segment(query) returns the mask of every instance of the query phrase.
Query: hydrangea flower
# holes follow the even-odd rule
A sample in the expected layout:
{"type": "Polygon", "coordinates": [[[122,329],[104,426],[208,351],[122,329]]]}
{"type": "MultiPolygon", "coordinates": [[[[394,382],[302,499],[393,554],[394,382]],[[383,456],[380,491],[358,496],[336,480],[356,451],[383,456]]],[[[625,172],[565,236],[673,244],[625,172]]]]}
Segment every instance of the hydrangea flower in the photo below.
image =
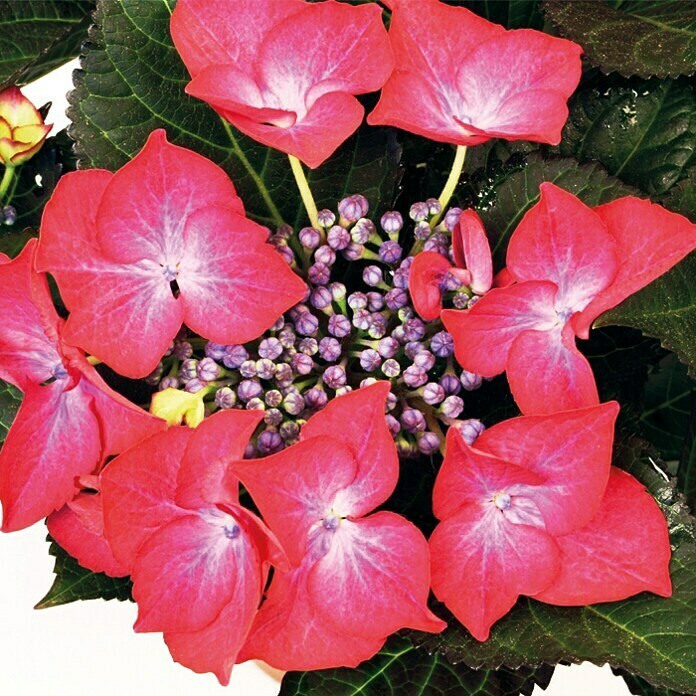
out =
{"type": "Polygon", "coordinates": [[[305,296],[305,285],[266,241],[269,231],[243,216],[244,209],[231,181],[219,166],[193,152],[168,143],[163,129],[152,132],[143,150],[115,174],[95,169],[68,174],[61,179],[43,214],[37,267],[55,276],[63,299],[70,312],[65,329],[65,340],[88,351],[127,377],[145,377],[154,369],[184,322],[197,333],[219,343],[242,343],[258,337],[280,314],[305,296]]]}
{"type": "Polygon", "coordinates": [[[238,129],[261,143],[295,156],[312,168],[320,166],[362,123],[364,110],[354,95],[375,91],[382,87],[392,70],[393,61],[386,31],[382,23],[380,9],[374,2],[356,7],[331,0],[317,4],[294,0],[181,0],[172,15],[171,30],[175,45],[193,78],[186,88],[188,93],[205,101],[238,129]]]}

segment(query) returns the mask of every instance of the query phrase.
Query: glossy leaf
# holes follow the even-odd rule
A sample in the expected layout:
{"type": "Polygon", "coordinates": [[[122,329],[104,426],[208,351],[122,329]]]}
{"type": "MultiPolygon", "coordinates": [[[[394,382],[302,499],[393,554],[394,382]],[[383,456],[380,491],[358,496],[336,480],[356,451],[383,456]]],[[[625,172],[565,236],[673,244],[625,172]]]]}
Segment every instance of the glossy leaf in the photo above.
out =
{"type": "Polygon", "coordinates": [[[22,399],[22,395],[20,391],[13,386],[0,380],[0,443],[3,442],[18,410],[22,399]]]}

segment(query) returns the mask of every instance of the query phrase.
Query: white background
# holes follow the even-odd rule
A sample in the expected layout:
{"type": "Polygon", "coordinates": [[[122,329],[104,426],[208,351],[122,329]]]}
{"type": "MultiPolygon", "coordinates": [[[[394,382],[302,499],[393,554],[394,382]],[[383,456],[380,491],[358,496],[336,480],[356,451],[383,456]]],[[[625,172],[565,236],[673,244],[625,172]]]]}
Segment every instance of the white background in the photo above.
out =
{"type": "MultiPolygon", "coordinates": [[[[52,583],[53,558],[48,555],[45,526],[39,524],[30,529],[8,535],[0,535],[0,693],[4,696],[124,696],[220,696],[225,693],[237,696],[274,696],[279,688],[277,680],[251,662],[235,668],[231,686],[225,691],[212,675],[196,675],[173,662],[159,634],[134,634],[131,629],[137,608],[129,603],[89,601],[38,611],[31,609],[44,595],[52,583]]],[[[534,695],[563,696],[627,696],[629,692],[621,679],[613,676],[609,668],[586,665],[558,668],[547,691],[535,690],[534,695]]],[[[53,105],[48,121],[55,123],[54,133],[67,124],[65,94],[70,89],[71,63],[23,90],[39,106],[51,100],[53,105]]]]}

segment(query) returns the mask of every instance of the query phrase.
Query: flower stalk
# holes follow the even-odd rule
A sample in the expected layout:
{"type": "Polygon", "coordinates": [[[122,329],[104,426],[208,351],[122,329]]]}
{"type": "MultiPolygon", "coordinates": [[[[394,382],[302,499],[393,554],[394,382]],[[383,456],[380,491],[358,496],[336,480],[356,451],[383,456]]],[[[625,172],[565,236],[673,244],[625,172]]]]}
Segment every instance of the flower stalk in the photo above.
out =
{"type": "Polygon", "coordinates": [[[430,223],[432,229],[435,227],[446,209],[449,202],[460,179],[466,157],[467,147],[462,145],[458,145],[456,151],[455,156],[448,178],[442,191],[438,199],[441,206],[441,211],[433,217],[430,223]]]}
{"type": "Polygon", "coordinates": [[[288,155],[292,171],[296,181],[300,194],[311,224],[314,228],[320,230],[322,229],[318,219],[318,210],[315,202],[301,163],[299,159],[292,155],[288,155]]]}

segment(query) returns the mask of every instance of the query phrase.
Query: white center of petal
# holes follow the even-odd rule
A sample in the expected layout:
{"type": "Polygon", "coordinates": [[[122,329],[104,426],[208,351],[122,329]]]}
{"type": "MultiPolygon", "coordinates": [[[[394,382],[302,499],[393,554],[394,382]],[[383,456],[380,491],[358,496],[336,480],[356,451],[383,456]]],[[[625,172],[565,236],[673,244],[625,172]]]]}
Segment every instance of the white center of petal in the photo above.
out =
{"type": "Polygon", "coordinates": [[[68,372],[62,362],[54,365],[52,369],[52,374],[54,378],[58,380],[66,378],[68,376],[68,372]]]}
{"type": "Polygon", "coordinates": [[[172,265],[168,263],[162,265],[162,273],[164,277],[167,282],[173,282],[177,278],[179,270],[178,269],[178,265],[172,265]]]}
{"type": "Polygon", "coordinates": [[[497,494],[493,497],[492,501],[497,508],[502,511],[506,510],[511,507],[512,500],[510,495],[506,493],[502,492],[497,494]]]}
{"type": "Polygon", "coordinates": [[[563,324],[567,323],[570,318],[574,312],[574,310],[568,307],[557,310],[556,311],[559,321],[563,324]]]}
{"type": "Polygon", "coordinates": [[[332,511],[322,519],[322,527],[328,531],[335,531],[340,526],[341,518],[332,511]]]}
{"type": "Polygon", "coordinates": [[[223,533],[228,539],[233,540],[237,538],[240,533],[240,529],[238,525],[234,523],[227,523],[223,528],[223,533]]]}

